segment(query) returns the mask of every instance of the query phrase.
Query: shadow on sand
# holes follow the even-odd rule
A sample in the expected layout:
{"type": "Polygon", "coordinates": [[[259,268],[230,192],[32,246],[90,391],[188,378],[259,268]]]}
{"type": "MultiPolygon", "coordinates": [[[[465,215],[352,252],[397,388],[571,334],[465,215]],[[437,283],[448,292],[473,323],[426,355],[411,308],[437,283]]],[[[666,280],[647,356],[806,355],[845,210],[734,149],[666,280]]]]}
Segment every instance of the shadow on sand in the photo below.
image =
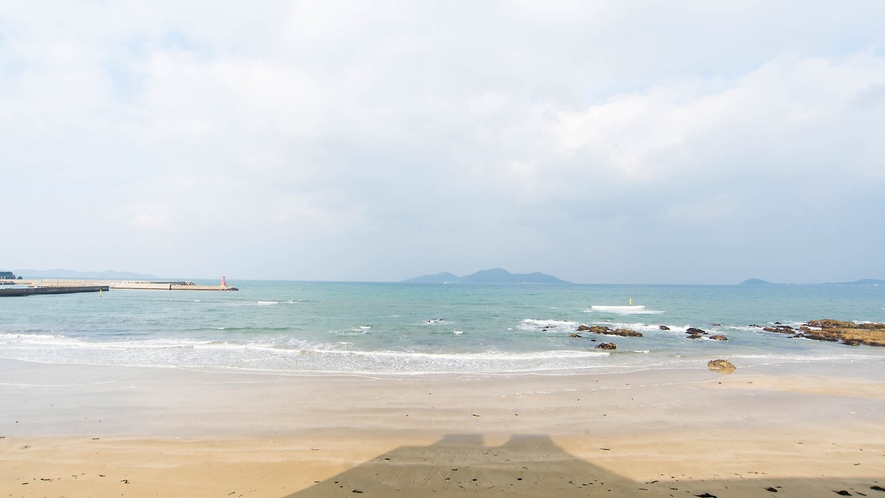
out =
{"type": "Polygon", "coordinates": [[[885,492],[872,489],[878,485],[885,487],[883,479],[845,479],[831,478],[809,479],[786,479],[768,478],[758,479],[706,480],[674,479],[667,476],[647,482],[636,482],[569,454],[554,444],[549,437],[541,435],[514,436],[503,446],[484,446],[481,435],[450,435],[429,446],[414,447],[402,446],[286,498],[378,496],[389,497],[480,495],[488,496],[553,497],[589,496],[710,497],[834,497],[843,490],[853,496],[885,496],[885,492]]]}

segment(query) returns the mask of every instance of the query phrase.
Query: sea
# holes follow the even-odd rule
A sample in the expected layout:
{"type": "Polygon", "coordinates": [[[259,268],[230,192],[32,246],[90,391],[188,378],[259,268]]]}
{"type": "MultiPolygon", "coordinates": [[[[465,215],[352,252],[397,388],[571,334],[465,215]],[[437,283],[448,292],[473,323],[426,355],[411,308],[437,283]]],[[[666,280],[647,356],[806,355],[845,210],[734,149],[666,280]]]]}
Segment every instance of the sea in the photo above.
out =
{"type": "Polygon", "coordinates": [[[512,285],[237,281],[238,292],[119,290],[97,293],[0,298],[0,357],[49,364],[109,365],[307,375],[340,374],[399,376],[454,374],[507,375],[567,375],[665,369],[704,369],[709,359],[724,358],[741,367],[790,363],[835,363],[882,362],[885,348],[826,343],[766,332],[759,327],[780,323],[797,327],[808,320],[829,318],[859,322],[885,322],[885,286],[791,285],[749,286],[625,285],[512,285]],[[571,338],[580,324],[634,329],[644,337],[608,337],[585,332],[571,338]],[[686,338],[688,326],[727,336],[728,341],[686,338]],[[603,341],[617,344],[614,351],[595,349],[603,341]]]}

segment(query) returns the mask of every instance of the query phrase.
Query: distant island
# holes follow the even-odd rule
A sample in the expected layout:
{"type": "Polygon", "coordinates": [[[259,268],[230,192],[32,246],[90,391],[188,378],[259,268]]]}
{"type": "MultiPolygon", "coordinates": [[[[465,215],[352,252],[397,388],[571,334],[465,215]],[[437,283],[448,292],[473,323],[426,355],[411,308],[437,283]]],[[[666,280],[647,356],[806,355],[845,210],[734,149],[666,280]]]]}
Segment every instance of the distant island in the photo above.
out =
{"type": "Polygon", "coordinates": [[[830,285],[869,285],[878,286],[885,285],[885,280],[871,279],[862,279],[852,282],[843,283],[827,284],[830,285]]]}
{"type": "Polygon", "coordinates": [[[767,281],[755,278],[754,278],[743,281],[738,285],[773,285],[772,283],[767,281]]]}
{"type": "Polygon", "coordinates": [[[426,275],[408,279],[403,281],[406,283],[457,283],[480,284],[566,284],[571,283],[546,274],[538,272],[526,274],[514,274],[506,270],[499,268],[495,268],[487,270],[482,270],[472,274],[460,277],[448,272],[431,275],[426,275]]]}
{"type": "MultiPolygon", "coordinates": [[[[826,285],[849,286],[885,286],[885,280],[869,279],[863,279],[851,282],[841,282],[817,284],[803,284],[806,285],[826,285]]],[[[754,278],[743,281],[739,285],[755,286],[770,285],[790,285],[788,284],[776,284],[760,279],[754,278]]]]}
{"type": "Polygon", "coordinates": [[[120,272],[111,270],[99,271],[87,271],[89,272],[61,269],[40,270],[26,269],[19,269],[14,271],[14,273],[26,279],[33,278],[77,278],[84,279],[88,277],[91,279],[118,280],[127,280],[131,279],[135,280],[154,279],[159,278],[151,274],[143,274],[131,272],[120,272]]]}

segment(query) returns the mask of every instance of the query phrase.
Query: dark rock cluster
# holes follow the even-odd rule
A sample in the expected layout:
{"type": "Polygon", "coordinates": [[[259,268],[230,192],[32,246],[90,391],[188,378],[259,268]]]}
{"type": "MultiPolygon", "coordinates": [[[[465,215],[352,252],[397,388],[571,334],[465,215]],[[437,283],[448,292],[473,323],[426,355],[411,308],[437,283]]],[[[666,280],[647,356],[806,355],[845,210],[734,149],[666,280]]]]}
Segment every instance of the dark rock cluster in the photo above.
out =
{"type": "Polygon", "coordinates": [[[701,329],[696,328],[692,327],[687,328],[685,333],[688,334],[688,339],[697,339],[704,335],[707,335],[707,332],[701,329]]]}
{"type": "Polygon", "coordinates": [[[863,344],[873,346],[885,346],[885,323],[863,323],[859,324],[852,322],[841,321],[830,319],[822,319],[820,320],[812,320],[800,326],[798,330],[788,325],[783,325],[778,322],[772,327],[764,327],[763,331],[785,334],[790,334],[790,337],[830,342],[840,342],[845,345],[856,346],[863,344]]]}
{"type": "Polygon", "coordinates": [[[581,325],[577,328],[577,332],[585,331],[597,334],[627,337],[643,337],[642,333],[629,329],[613,329],[609,327],[596,325],[581,325]]]}

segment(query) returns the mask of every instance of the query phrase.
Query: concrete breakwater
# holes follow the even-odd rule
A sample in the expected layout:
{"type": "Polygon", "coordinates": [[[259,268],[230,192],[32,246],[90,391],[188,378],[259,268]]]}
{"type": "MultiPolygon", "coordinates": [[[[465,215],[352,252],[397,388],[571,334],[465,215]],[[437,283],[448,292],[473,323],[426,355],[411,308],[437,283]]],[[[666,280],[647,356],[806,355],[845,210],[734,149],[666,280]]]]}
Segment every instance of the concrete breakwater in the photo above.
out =
{"type": "Polygon", "coordinates": [[[238,291],[236,287],[225,285],[201,285],[188,281],[112,281],[44,279],[42,280],[21,280],[16,282],[20,285],[26,285],[32,288],[63,288],[101,286],[104,290],[113,289],[142,290],[161,290],[214,291],[238,291]]]}
{"type": "Polygon", "coordinates": [[[108,283],[109,287],[116,289],[147,290],[178,290],[201,291],[237,291],[239,288],[225,285],[200,285],[189,282],[141,282],[124,281],[120,282],[112,282],[108,283]]]}
{"type": "Polygon", "coordinates": [[[0,297],[9,296],[7,297],[18,296],[40,295],[51,294],[63,294],[92,292],[109,291],[108,285],[66,285],[64,286],[28,287],[20,287],[0,288],[0,297]]]}

